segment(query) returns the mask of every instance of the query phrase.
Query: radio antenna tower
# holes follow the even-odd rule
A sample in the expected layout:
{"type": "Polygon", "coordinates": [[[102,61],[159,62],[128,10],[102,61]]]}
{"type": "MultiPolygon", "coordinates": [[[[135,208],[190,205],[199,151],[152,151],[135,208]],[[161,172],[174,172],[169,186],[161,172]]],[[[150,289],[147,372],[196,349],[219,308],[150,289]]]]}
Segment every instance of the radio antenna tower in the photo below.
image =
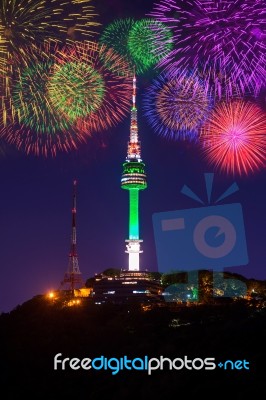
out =
{"type": "Polygon", "coordinates": [[[61,283],[61,287],[72,292],[74,296],[74,289],[79,289],[84,286],[82,276],[79,268],[77,252],[77,247],[76,224],[76,202],[77,192],[76,190],[77,186],[77,182],[78,181],[74,180],[73,185],[73,194],[72,217],[72,226],[71,245],[70,249],[69,258],[68,269],[64,276],[64,278],[61,283]]]}
{"type": "Polygon", "coordinates": [[[128,263],[128,271],[140,271],[139,261],[140,253],[142,253],[141,246],[142,241],[139,236],[139,191],[147,188],[147,182],[145,170],[145,165],[142,160],[141,155],[141,145],[138,136],[137,111],[136,102],[136,77],[134,72],[133,81],[132,108],[131,109],[130,134],[127,151],[127,156],[125,161],[123,164],[123,171],[121,181],[121,188],[129,191],[129,236],[126,242],[126,252],[129,256],[128,263]]]}

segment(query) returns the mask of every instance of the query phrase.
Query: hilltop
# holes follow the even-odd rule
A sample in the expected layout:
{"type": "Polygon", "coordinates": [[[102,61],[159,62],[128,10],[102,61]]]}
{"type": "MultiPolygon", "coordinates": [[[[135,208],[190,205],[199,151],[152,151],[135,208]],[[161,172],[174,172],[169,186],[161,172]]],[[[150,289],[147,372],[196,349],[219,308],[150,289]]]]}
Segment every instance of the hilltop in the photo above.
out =
{"type": "Polygon", "coordinates": [[[122,399],[134,392],[138,399],[147,398],[159,399],[163,396],[187,395],[189,397],[203,393],[205,398],[213,397],[214,391],[222,396],[236,393],[238,398],[246,399],[248,394],[265,396],[265,365],[266,309],[261,302],[242,300],[216,304],[201,304],[182,307],[154,307],[144,312],[138,304],[116,305],[109,304],[98,306],[88,300],[76,307],[66,307],[60,302],[49,302],[46,295],[38,295],[19,306],[11,312],[0,315],[1,362],[4,367],[1,378],[3,388],[7,388],[8,394],[7,399],[15,400],[24,395],[30,399],[57,398],[69,398],[82,399],[86,397],[96,399],[122,399]],[[166,365],[164,370],[156,370],[149,376],[146,371],[123,370],[112,376],[112,370],[73,370],[68,367],[64,370],[54,370],[54,356],[61,352],[63,357],[78,358],[111,357],[120,358],[125,356],[133,358],[166,356],[170,359],[189,357],[193,359],[211,357],[217,361],[234,360],[247,360],[250,370],[243,369],[225,370],[219,368],[209,371],[203,370],[169,370],[166,365]]]}

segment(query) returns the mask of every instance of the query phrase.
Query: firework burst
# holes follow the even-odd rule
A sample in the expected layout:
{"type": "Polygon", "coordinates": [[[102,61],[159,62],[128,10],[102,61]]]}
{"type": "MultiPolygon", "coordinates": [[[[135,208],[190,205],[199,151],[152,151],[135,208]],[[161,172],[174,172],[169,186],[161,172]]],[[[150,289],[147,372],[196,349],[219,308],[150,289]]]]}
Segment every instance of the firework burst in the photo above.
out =
{"type": "Polygon", "coordinates": [[[6,62],[7,52],[7,42],[4,36],[4,28],[0,23],[0,76],[1,76],[5,75],[6,71],[6,67],[7,61],[6,62]]]}
{"type": "Polygon", "coordinates": [[[18,150],[30,155],[30,154],[47,158],[50,157],[54,157],[60,152],[64,153],[76,150],[83,144],[87,144],[87,136],[83,135],[80,135],[78,131],[75,132],[71,127],[68,131],[58,131],[56,134],[52,135],[39,134],[25,127],[16,129],[14,126],[9,126],[4,128],[0,132],[0,136],[4,138],[5,142],[16,147],[18,150]]]}
{"type": "Polygon", "coordinates": [[[152,18],[146,18],[138,20],[135,20],[131,18],[126,18],[124,19],[117,19],[106,27],[100,37],[99,43],[105,45],[107,49],[111,48],[120,55],[124,57],[132,68],[134,67],[137,74],[141,74],[154,67],[164,57],[169,54],[173,47],[172,32],[166,25],[152,18]]]}
{"type": "Polygon", "coordinates": [[[10,96],[10,100],[13,110],[12,117],[8,116],[5,124],[1,124],[0,136],[9,143],[26,152],[44,156],[55,155],[56,149],[62,151],[67,151],[77,148],[78,144],[85,141],[83,136],[73,127],[69,118],[65,115],[57,112],[50,100],[47,87],[52,71],[54,65],[53,54],[46,52],[42,48],[38,51],[31,47],[26,50],[28,57],[24,59],[24,64],[19,57],[13,66],[16,71],[16,77],[13,82],[10,96]]]}
{"type": "Polygon", "coordinates": [[[59,41],[65,40],[68,34],[71,37],[78,32],[84,35],[92,36],[95,32],[92,32],[93,27],[100,25],[95,20],[94,8],[91,4],[91,0],[2,0],[0,8],[0,23],[3,27],[4,31],[4,36],[8,44],[9,52],[18,51],[20,47],[28,46],[32,44],[42,44],[45,40],[49,40],[53,39],[59,41]]]}
{"type": "Polygon", "coordinates": [[[166,25],[154,19],[146,18],[135,22],[129,33],[128,40],[128,46],[133,62],[136,67],[136,73],[139,74],[143,73],[150,69],[155,67],[160,61],[170,53],[173,48],[172,32],[166,25]]]}
{"type": "Polygon", "coordinates": [[[111,48],[107,49],[106,46],[91,42],[77,42],[71,46],[67,46],[64,50],[60,51],[56,57],[56,63],[61,66],[66,64],[70,61],[78,64],[83,63],[92,68],[102,79],[104,90],[101,92],[102,94],[100,107],[96,107],[90,112],[88,116],[79,116],[76,122],[77,128],[83,132],[92,132],[105,130],[111,126],[114,126],[123,119],[130,109],[131,99],[132,71],[126,60],[118,54],[111,48]]]}
{"type": "Polygon", "coordinates": [[[189,73],[180,69],[175,76],[170,78],[166,75],[162,74],[152,82],[145,94],[144,103],[144,112],[150,124],[155,130],[159,134],[174,140],[181,140],[185,139],[194,140],[198,139],[199,129],[207,117],[212,106],[211,98],[206,94],[206,90],[203,83],[199,78],[195,72],[189,73]]]}
{"type": "Polygon", "coordinates": [[[47,84],[47,88],[51,102],[56,110],[68,116],[68,117],[73,123],[78,118],[86,117],[92,112],[97,110],[101,105],[105,89],[104,81],[100,73],[93,69],[93,68],[90,64],[83,62],[72,62],[71,59],[66,63],[60,64],[55,64],[53,67],[53,72],[47,84]]]}
{"type": "Polygon", "coordinates": [[[265,83],[266,72],[265,67],[265,53],[266,45],[262,35],[257,32],[265,32],[266,27],[265,12],[265,6],[261,0],[179,0],[161,0],[152,11],[151,16],[168,25],[173,29],[174,34],[175,48],[167,59],[163,59],[161,66],[171,70],[181,65],[186,67],[201,68],[204,74],[217,73],[225,77],[225,84],[235,87],[244,94],[246,92],[257,95],[265,83]]]}
{"type": "Polygon", "coordinates": [[[56,43],[62,43],[68,40],[72,41],[79,37],[90,37],[95,34],[93,31],[99,23],[95,21],[95,15],[94,8],[91,4],[91,0],[1,0],[0,9],[0,84],[1,122],[6,126],[8,119],[13,118],[13,107],[10,101],[10,95],[13,84],[13,77],[16,72],[13,67],[14,63],[14,59],[20,58],[22,63],[26,65],[28,57],[27,50],[31,46],[41,46],[46,42],[48,42],[56,47],[56,43]]]}
{"type": "Polygon", "coordinates": [[[17,121],[22,125],[26,126],[36,132],[46,134],[53,134],[61,130],[67,130],[70,125],[68,121],[57,113],[49,100],[47,89],[47,85],[53,64],[53,62],[49,60],[38,64],[33,63],[26,68],[20,70],[19,77],[15,83],[12,92],[13,105],[16,111],[17,121]]]}
{"type": "MultiPolygon", "coordinates": [[[[128,40],[130,32],[136,21],[132,18],[122,18],[115,20],[111,23],[106,26],[99,38],[99,44],[104,46],[107,51],[111,48],[119,55],[126,59],[133,69],[133,63],[131,55],[128,46],[128,40]]],[[[104,52],[102,52],[102,56],[104,57],[104,52]]]]}
{"type": "Polygon", "coordinates": [[[208,161],[217,168],[229,174],[247,175],[266,166],[266,114],[255,104],[238,100],[230,102],[222,102],[214,109],[209,118],[202,128],[200,137],[202,142],[204,155],[208,161]]]}

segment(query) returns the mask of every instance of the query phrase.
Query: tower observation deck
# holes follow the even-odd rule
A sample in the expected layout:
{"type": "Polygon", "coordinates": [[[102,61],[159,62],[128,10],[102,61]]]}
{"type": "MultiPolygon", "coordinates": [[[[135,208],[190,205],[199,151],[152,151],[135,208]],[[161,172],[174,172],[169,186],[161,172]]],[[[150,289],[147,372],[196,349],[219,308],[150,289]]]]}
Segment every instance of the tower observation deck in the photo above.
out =
{"type": "Polygon", "coordinates": [[[128,271],[140,271],[139,262],[139,256],[142,252],[140,243],[143,241],[139,238],[139,191],[146,189],[147,185],[145,166],[141,158],[141,145],[138,138],[137,110],[136,105],[136,78],[134,74],[133,81],[133,89],[130,128],[130,139],[128,143],[127,154],[126,160],[123,164],[123,171],[121,181],[121,188],[129,191],[129,236],[126,240],[126,252],[129,256],[129,260],[128,271]]]}

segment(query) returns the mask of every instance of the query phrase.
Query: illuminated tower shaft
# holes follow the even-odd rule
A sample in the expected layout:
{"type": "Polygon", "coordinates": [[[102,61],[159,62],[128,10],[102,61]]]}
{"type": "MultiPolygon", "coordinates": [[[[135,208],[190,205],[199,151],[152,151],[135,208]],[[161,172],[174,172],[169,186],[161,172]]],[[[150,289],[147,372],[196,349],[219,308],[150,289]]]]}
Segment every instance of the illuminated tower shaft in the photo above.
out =
{"type": "Polygon", "coordinates": [[[72,291],[74,295],[74,289],[77,289],[83,286],[83,282],[78,262],[77,247],[76,224],[76,191],[77,181],[74,181],[73,186],[73,195],[72,218],[72,225],[71,246],[69,256],[68,270],[65,274],[64,279],[62,285],[67,287],[67,289],[72,291]]]}
{"type": "Polygon", "coordinates": [[[123,172],[121,180],[121,185],[122,189],[129,190],[129,237],[126,241],[126,251],[129,255],[129,265],[128,269],[131,271],[139,271],[139,256],[142,252],[140,246],[141,241],[139,237],[139,190],[144,190],[147,186],[145,170],[145,165],[142,161],[141,156],[141,147],[138,138],[137,113],[136,102],[136,78],[134,75],[133,80],[133,90],[131,115],[130,134],[130,140],[128,143],[127,157],[123,165],[123,172]]]}

